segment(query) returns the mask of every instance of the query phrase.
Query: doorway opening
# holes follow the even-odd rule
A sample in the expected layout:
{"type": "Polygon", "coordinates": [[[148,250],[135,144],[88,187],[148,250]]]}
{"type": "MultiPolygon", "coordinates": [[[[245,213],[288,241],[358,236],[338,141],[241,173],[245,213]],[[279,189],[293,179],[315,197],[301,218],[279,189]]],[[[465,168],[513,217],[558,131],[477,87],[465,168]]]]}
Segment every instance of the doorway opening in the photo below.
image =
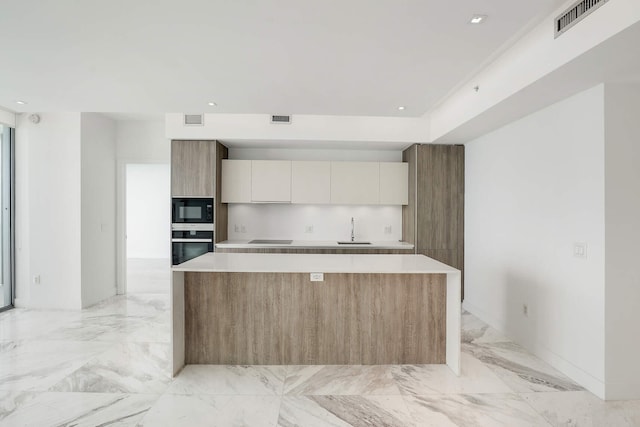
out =
{"type": "Polygon", "coordinates": [[[170,285],[171,252],[170,235],[171,212],[170,189],[170,164],[150,164],[128,163],[125,167],[125,213],[126,293],[143,293],[168,294],[170,285]]]}
{"type": "Polygon", "coordinates": [[[10,127],[0,124],[0,311],[12,308],[14,299],[14,211],[14,129],[10,127]]]}

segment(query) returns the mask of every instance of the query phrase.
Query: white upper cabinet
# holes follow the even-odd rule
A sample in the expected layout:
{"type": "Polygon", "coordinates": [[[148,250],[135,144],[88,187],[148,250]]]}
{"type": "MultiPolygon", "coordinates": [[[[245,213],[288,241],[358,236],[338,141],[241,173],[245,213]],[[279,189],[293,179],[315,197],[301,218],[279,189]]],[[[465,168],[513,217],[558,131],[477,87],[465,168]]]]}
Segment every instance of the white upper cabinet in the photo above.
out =
{"type": "Polygon", "coordinates": [[[379,164],[380,170],[380,188],[379,203],[391,205],[408,205],[408,163],[390,162],[382,162],[379,164]]]}
{"type": "Polygon", "coordinates": [[[331,162],[331,204],[379,204],[379,163],[375,162],[331,162]]]}
{"type": "Polygon", "coordinates": [[[255,160],[251,162],[251,200],[254,202],[291,202],[291,161],[255,160]]]}
{"type": "Polygon", "coordinates": [[[292,167],[291,171],[292,175],[291,184],[291,202],[302,204],[329,204],[331,201],[331,163],[324,161],[292,161],[292,167]]]}
{"type": "Polygon", "coordinates": [[[252,194],[252,166],[250,160],[222,160],[221,171],[221,203],[250,203],[252,194]]]}

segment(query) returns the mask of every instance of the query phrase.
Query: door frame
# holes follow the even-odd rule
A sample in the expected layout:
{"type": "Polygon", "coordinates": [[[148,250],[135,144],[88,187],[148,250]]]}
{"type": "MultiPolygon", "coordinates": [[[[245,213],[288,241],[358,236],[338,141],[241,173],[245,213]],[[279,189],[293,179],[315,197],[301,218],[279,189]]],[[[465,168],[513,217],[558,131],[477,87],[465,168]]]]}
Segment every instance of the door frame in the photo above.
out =
{"type": "MultiPolygon", "coordinates": [[[[117,168],[116,179],[117,192],[116,231],[116,295],[122,295],[127,293],[127,259],[126,230],[127,220],[126,192],[127,184],[126,167],[130,164],[159,165],[167,165],[170,169],[170,162],[165,162],[154,160],[150,160],[127,158],[117,159],[117,168]]],[[[171,230],[171,224],[167,224],[167,241],[170,242],[171,230]]],[[[170,198],[171,192],[169,187],[168,192],[170,198]]]]}

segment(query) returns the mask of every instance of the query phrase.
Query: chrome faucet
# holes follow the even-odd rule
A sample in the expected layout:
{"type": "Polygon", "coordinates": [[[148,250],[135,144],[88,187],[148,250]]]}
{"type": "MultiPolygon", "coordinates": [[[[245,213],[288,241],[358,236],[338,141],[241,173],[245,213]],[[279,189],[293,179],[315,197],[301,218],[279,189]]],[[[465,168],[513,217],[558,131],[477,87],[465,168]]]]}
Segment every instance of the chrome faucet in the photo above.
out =
{"type": "Polygon", "coordinates": [[[353,242],[355,241],[354,228],[354,219],[355,218],[351,217],[351,242],[353,242]]]}

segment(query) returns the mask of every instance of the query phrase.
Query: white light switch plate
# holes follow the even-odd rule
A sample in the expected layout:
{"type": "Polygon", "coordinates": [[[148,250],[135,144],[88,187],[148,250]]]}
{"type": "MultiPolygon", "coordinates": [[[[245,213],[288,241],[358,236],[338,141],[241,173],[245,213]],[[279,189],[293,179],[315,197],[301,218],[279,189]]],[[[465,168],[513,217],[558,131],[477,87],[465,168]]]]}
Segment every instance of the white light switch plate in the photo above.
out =
{"type": "Polygon", "coordinates": [[[310,273],[310,280],[313,281],[324,281],[324,277],[323,273],[310,273]]]}

